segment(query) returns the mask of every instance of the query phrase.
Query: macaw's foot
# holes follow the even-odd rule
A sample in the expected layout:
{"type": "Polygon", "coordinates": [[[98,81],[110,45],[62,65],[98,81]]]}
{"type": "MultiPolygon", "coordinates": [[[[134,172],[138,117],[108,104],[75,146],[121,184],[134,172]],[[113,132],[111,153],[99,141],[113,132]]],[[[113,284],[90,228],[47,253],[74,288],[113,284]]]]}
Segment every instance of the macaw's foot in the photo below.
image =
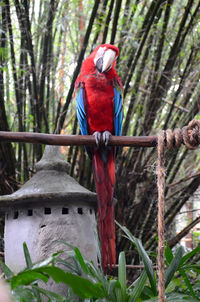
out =
{"type": "Polygon", "coordinates": [[[102,140],[104,145],[107,146],[111,135],[112,134],[108,131],[104,131],[102,135],[102,140]]]}
{"type": "Polygon", "coordinates": [[[92,134],[94,135],[97,147],[101,146],[100,145],[101,139],[101,133],[97,131],[92,134]]]}

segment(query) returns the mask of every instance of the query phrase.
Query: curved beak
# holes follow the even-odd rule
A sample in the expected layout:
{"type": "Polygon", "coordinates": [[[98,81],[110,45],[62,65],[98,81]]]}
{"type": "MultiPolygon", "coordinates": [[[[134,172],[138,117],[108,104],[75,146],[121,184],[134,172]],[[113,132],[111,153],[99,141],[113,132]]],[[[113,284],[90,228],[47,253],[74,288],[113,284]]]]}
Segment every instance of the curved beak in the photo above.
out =
{"type": "Polygon", "coordinates": [[[109,49],[104,52],[103,56],[100,57],[96,62],[96,66],[99,72],[102,73],[107,71],[111,68],[114,61],[116,57],[116,52],[110,49],[109,49]]]}

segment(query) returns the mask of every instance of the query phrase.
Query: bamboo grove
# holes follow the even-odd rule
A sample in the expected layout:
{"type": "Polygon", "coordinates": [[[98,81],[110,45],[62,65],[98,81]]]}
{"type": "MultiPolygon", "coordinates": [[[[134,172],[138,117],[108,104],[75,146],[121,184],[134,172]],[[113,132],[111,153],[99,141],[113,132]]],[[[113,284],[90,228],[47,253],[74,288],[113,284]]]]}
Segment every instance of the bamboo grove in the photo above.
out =
{"type": "MultiPolygon", "coordinates": [[[[117,65],[117,70],[123,82],[125,99],[124,110],[123,135],[144,136],[157,134],[160,129],[182,127],[194,118],[198,118],[200,89],[200,22],[200,0],[98,0],[94,1],[68,0],[1,0],[0,55],[0,130],[4,131],[79,134],[79,129],[77,124],[75,102],[73,98],[74,83],[79,73],[82,61],[96,45],[103,43],[112,43],[119,47],[120,55],[117,65]]],[[[124,147],[118,152],[116,173],[117,179],[115,194],[116,200],[116,220],[127,226],[136,237],[141,239],[146,249],[155,249],[156,241],[157,190],[155,169],[156,163],[156,149],[132,148],[124,147]]],[[[183,145],[179,150],[167,151],[166,196],[167,205],[165,217],[167,231],[171,246],[175,245],[180,237],[174,235],[173,229],[175,217],[200,184],[200,177],[198,161],[200,152],[186,150],[183,145]]],[[[8,194],[15,190],[35,172],[35,163],[41,158],[44,147],[40,145],[0,143],[0,194],[8,194]]],[[[71,166],[71,173],[83,186],[95,191],[91,164],[82,147],[62,147],[62,152],[71,166]]],[[[118,251],[130,249],[130,260],[134,252],[119,232],[117,243],[118,251]]],[[[191,221],[184,234],[193,226],[191,221]]]]}

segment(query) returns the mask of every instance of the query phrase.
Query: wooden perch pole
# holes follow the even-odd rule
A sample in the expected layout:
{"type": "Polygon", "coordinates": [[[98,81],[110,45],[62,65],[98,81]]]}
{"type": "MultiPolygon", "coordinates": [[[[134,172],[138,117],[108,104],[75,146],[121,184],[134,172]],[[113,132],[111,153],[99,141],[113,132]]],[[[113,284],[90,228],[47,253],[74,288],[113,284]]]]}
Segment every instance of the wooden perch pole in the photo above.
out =
{"type": "MultiPolygon", "coordinates": [[[[94,136],[90,135],[69,135],[47,134],[40,133],[20,132],[12,132],[0,131],[0,142],[14,142],[33,143],[51,145],[59,145],[63,146],[78,145],[95,145],[95,140],[94,136]]],[[[111,136],[108,146],[109,145],[127,146],[134,147],[157,147],[157,136],[139,136],[141,137],[133,136],[111,136]]]]}

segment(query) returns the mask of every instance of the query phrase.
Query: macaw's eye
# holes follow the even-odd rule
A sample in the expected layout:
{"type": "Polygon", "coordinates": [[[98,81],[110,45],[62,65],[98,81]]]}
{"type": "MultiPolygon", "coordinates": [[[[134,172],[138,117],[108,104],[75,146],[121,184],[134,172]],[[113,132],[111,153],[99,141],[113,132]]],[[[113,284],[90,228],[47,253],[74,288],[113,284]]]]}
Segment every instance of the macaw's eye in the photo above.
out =
{"type": "Polygon", "coordinates": [[[102,72],[103,64],[103,57],[100,57],[96,62],[96,66],[97,70],[101,73],[102,72]]]}

